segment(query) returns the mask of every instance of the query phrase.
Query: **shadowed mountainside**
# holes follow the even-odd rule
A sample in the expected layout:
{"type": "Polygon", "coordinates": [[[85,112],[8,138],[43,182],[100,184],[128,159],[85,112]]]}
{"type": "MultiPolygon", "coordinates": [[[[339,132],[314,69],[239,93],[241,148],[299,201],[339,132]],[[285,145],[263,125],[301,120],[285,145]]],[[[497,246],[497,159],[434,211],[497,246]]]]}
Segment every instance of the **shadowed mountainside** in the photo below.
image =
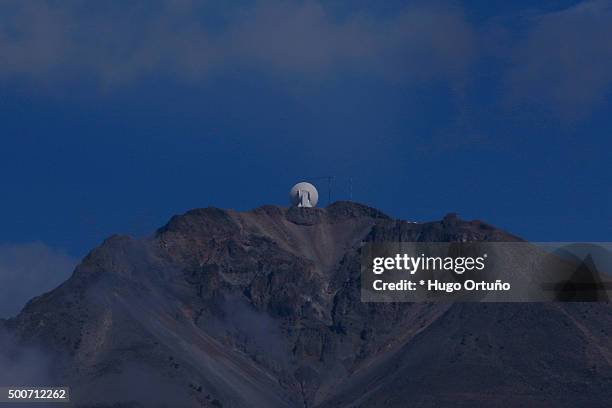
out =
{"type": "Polygon", "coordinates": [[[364,303],[360,302],[360,248],[363,241],[514,241],[518,238],[479,221],[464,221],[451,214],[439,222],[415,223],[393,219],[372,208],[349,202],[337,202],[324,209],[266,206],[244,213],[211,208],[194,210],[173,218],[150,238],[138,240],[123,236],[113,236],[85,257],[69,280],[53,291],[33,299],[16,318],[1,322],[22,346],[35,347],[49,356],[49,376],[56,384],[69,384],[77,406],[332,407],[475,406],[608,406],[612,396],[612,311],[609,303],[484,304],[364,303]]]}

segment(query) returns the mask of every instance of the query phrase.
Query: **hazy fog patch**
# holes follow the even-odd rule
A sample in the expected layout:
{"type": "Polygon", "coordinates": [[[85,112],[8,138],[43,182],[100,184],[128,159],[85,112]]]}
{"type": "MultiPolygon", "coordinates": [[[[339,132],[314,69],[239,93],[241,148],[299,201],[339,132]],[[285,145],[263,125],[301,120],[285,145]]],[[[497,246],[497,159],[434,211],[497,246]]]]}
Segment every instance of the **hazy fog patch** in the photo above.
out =
{"type": "Polygon", "coordinates": [[[39,242],[20,244],[0,244],[0,317],[11,317],[17,314],[30,299],[56,287],[68,278],[77,263],[76,259],[60,250],[48,246],[39,242]]]}

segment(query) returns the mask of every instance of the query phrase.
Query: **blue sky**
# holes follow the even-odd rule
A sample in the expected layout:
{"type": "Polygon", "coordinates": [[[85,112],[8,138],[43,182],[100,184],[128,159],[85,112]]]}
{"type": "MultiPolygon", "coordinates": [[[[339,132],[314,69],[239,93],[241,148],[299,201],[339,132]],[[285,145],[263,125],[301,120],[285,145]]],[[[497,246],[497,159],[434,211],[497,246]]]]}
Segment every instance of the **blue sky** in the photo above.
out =
{"type": "Polygon", "coordinates": [[[609,241],[612,229],[611,166],[612,3],[608,1],[499,2],[240,1],[235,3],[184,0],[115,2],[41,1],[6,1],[0,4],[0,183],[0,242],[8,246],[42,244],[56,252],[65,270],[66,256],[78,259],[112,233],[146,235],[165,223],[170,216],[197,207],[213,206],[245,210],[269,203],[285,205],[290,185],[308,176],[335,175],[334,199],[348,199],[348,176],[353,178],[353,198],[400,218],[422,221],[438,219],[452,211],[467,219],[482,219],[533,241],[609,241]]]}

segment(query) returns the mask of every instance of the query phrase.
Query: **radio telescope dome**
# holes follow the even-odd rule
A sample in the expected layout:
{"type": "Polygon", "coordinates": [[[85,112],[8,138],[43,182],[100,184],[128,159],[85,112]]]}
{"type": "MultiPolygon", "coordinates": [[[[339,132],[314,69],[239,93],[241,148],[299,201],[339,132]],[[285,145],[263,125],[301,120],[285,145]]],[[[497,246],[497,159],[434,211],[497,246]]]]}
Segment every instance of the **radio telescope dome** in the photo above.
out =
{"type": "Polygon", "coordinates": [[[318,192],[316,188],[311,184],[307,182],[300,182],[293,186],[289,193],[290,205],[298,207],[315,207],[318,201],[318,192]]]}

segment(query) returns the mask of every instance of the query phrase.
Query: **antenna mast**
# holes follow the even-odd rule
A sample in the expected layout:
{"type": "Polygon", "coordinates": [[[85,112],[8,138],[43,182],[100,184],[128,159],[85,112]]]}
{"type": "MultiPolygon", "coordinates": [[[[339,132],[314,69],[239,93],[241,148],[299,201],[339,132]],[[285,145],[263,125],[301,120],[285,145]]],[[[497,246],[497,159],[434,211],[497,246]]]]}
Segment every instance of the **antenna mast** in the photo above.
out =
{"type": "MultiPolygon", "coordinates": [[[[309,177],[305,179],[310,180],[327,180],[328,188],[328,200],[327,205],[331,204],[332,200],[332,196],[333,184],[337,178],[336,176],[328,175],[329,176],[309,177]]],[[[351,202],[353,199],[353,176],[347,177],[339,177],[344,180],[348,179],[349,199],[351,202]]]]}

